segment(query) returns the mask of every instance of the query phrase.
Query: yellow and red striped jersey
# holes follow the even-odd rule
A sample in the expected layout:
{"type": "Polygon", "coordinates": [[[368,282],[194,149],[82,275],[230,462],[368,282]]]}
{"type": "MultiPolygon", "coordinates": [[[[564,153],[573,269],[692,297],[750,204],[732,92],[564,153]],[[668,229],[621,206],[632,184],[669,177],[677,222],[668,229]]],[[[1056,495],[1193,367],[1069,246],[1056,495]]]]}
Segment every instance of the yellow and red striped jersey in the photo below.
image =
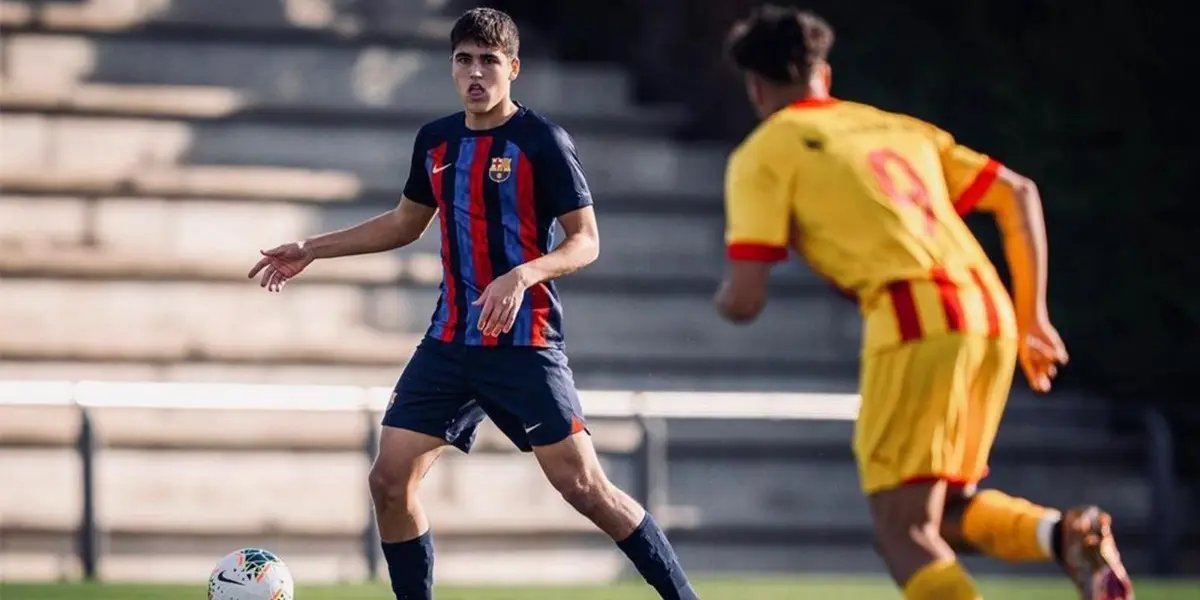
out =
{"type": "Polygon", "coordinates": [[[956,143],[950,134],[926,122],[861,104],[830,99],[800,101],[768,117],[730,156],[726,176],[727,255],[733,260],[780,261],[787,258],[789,246],[799,253],[817,273],[859,301],[865,322],[864,349],[868,351],[947,332],[969,332],[1001,337],[1016,337],[1016,324],[1010,297],[987,256],[961,218],[988,195],[1000,166],[995,160],[956,143]]]}

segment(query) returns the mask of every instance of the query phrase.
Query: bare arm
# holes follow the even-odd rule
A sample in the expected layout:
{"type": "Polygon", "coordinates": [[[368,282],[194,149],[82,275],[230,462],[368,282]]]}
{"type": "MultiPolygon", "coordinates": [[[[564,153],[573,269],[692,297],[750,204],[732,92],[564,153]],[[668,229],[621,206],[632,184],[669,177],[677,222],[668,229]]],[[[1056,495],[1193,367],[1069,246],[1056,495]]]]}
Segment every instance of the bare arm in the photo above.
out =
{"type": "Polygon", "coordinates": [[[558,218],[566,234],[565,239],[549,253],[516,267],[492,281],[473,304],[483,306],[476,326],[484,335],[494,336],[511,331],[526,290],[540,283],[570,274],[595,261],[599,252],[598,229],[593,208],[589,205],[564,214],[558,218]]]}
{"type": "Polygon", "coordinates": [[[715,301],[719,314],[727,320],[736,324],[749,324],[761,313],[767,303],[770,272],[773,262],[742,260],[729,260],[727,274],[718,291],[715,301]]]}
{"type": "Polygon", "coordinates": [[[1001,233],[1005,252],[1012,276],[1016,315],[1020,329],[1019,362],[1032,388],[1040,393],[1049,391],[1060,366],[1066,364],[1069,359],[1065,345],[1056,329],[1051,325],[1047,305],[1048,253],[1045,226],[1040,197],[1036,186],[1031,180],[1002,167],[997,174],[998,191],[986,197],[979,208],[994,215],[1001,233]]]}
{"type": "Polygon", "coordinates": [[[997,184],[1002,189],[980,205],[980,209],[992,213],[996,219],[1002,237],[1005,254],[1012,275],[1015,306],[1019,323],[1026,324],[1049,319],[1047,306],[1048,246],[1041,200],[1037,187],[1033,181],[1002,166],[997,174],[997,184]]]}
{"type": "Polygon", "coordinates": [[[310,237],[302,242],[302,246],[316,258],[329,258],[383,252],[399,248],[415,242],[426,230],[436,214],[436,209],[403,197],[394,209],[351,227],[310,237]]]}
{"type": "Polygon", "coordinates": [[[565,239],[550,252],[545,255],[516,267],[516,272],[522,286],[527,288],[542,282],[562,277],[574,272],[594,262],[599,256],[599,241],[598,228],[593,207],[586,206],[558,217],[566,235],[565,239]]]}

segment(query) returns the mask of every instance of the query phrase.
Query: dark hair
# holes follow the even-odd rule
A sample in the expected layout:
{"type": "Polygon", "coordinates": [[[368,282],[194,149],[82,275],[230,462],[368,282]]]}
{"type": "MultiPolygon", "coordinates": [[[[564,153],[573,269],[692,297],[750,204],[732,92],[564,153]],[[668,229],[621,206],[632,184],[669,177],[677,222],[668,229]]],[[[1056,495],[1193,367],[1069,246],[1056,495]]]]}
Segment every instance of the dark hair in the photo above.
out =
{"type": "Polygon", "coordinates": [[[764,5],[753,10],[748,17],[736,23],[730,31],[726,44],[726,51],[733,63],[740,69],[756,73],[774,82],[783,84],[807,82],[811,77],[813,67],[826,61],[834,40],[834,32],[828,23],[814,13],[791,7],[786,8],[774,5],[764,5]]]}
{"type": "Polygon", "coordinates": [[[458,18],[453,27],[450,36],[452,50],[465,42],[474,42],[491,49],[498,49],[511,57],[516,56],[519,50],[519,31],[514,21],[507,13],[491,8],[474,8],[466,12],[458,18]]]}

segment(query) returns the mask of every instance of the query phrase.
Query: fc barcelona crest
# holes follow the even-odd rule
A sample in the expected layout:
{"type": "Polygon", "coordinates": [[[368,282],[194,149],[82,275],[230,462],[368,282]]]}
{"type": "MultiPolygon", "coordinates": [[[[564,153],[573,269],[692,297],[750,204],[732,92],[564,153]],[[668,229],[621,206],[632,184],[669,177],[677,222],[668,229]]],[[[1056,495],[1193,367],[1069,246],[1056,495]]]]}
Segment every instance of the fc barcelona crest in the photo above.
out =
{"type": "Polygon", "coordinates": [[[496,183],[503,183],[510,177],[512,169],[512,159],[507,157],[492,158],[488,172],[489,178],[496,183]]]}

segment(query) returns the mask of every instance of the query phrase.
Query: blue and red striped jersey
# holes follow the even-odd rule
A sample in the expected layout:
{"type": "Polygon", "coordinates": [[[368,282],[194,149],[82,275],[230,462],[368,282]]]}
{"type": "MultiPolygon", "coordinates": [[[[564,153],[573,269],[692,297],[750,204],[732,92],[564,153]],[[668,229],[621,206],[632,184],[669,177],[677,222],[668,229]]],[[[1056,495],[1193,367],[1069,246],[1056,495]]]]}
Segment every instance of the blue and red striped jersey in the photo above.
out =
{"type": "Polygon", "coordinates": [[[483,336],[477,325],[482,307],[472,305],[492,280],[519,265],[548,253],[553,245],[553,227],[557,217],[592,204],[592,198],[572,140],[564,130],[532,110],[519,106],[519,111],[504,124],[491,130],[469,130],[462,112],[425,124],[417,134],[409,177],[403,193],[408,199],[439,209],[443,278],[439,300],[427,335],[439,340],[470,345],[501,345],[554,347],[563,345],[562,307],[554,282],[541,283],[527,290],[513,329],[499,336],[483,336]]]}

